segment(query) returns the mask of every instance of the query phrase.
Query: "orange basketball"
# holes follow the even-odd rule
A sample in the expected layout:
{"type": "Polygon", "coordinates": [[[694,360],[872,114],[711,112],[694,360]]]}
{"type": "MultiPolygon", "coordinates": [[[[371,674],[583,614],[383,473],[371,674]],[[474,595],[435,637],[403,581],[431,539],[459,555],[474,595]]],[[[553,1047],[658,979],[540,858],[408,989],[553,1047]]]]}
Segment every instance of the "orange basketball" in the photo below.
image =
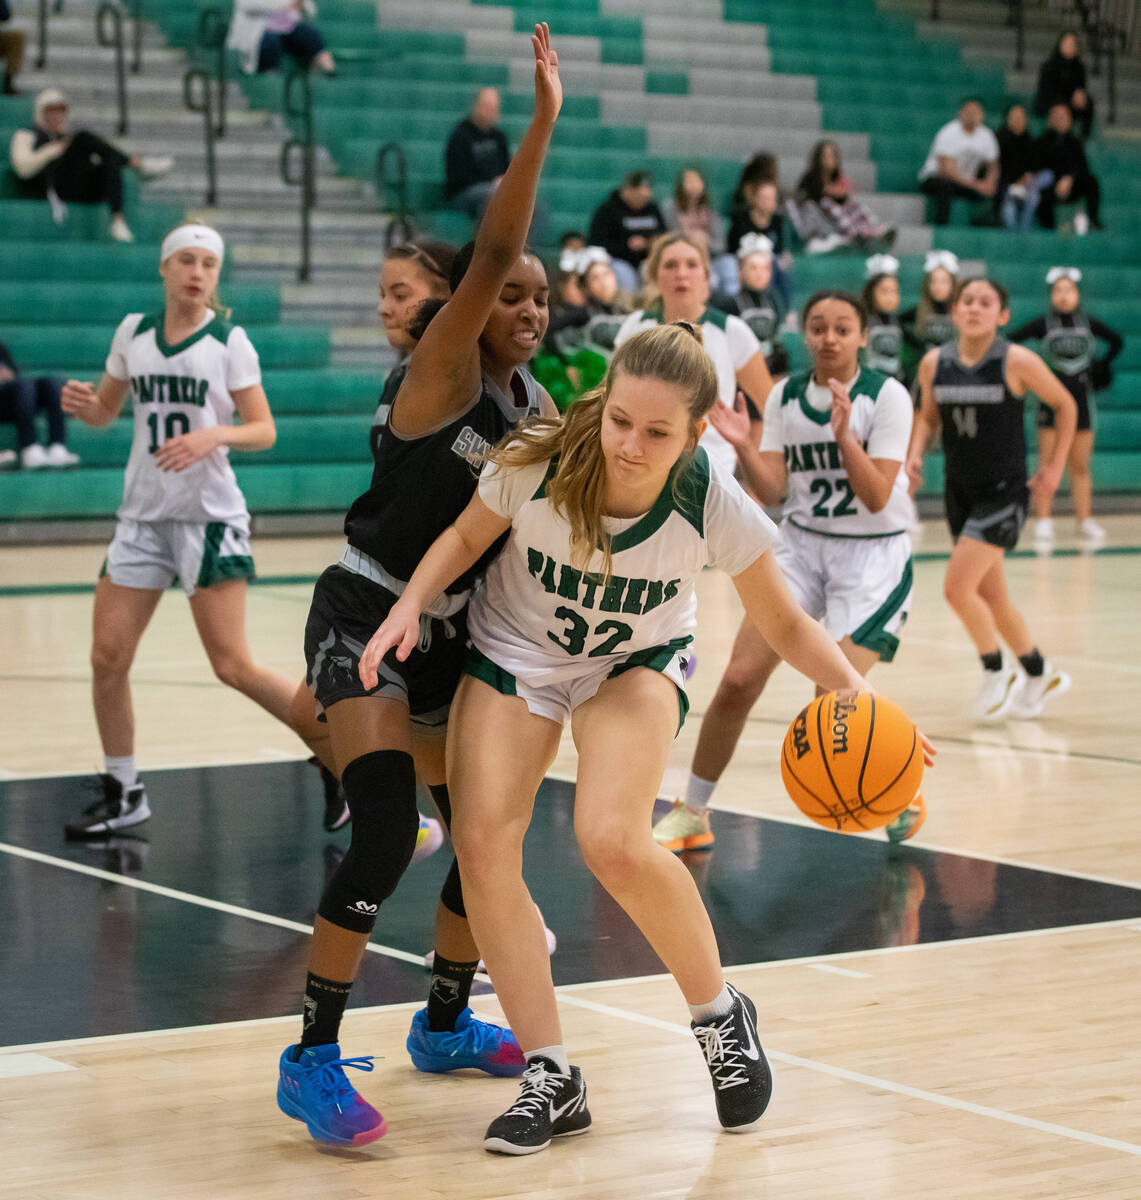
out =
{"type": "Polygon", "coordinates": [[[919,791],[924,768],[923,751],[916,726],[898,705],[871,692],[831,692],[814,700],[795,717],[784,739],[781,756],[782,779],[790,797],[807,817],[828,829],[850,832],[879,828],[894,820],[911,802],[919,791]]]}

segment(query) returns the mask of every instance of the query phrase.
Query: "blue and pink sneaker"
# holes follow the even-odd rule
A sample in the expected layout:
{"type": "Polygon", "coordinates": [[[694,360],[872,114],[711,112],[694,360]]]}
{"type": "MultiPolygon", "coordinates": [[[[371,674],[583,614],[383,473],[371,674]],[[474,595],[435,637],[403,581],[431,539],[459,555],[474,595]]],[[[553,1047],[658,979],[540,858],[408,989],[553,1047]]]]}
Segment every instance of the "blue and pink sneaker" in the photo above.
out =
{"type": "Polygon", "coordinates": [[[298,1061],[294,1061],[295,1046],[288,1047],[282,1054],[277,1095],[279,1108],[289,1117],[304,1122],[314,1140],[335,1145],[360,1146],[382,1137],[388,1131],[383,1116],[363,1099],[347,1080],[343,1068],[350,1067],[365,1071],[374,1070],[372,1056],[341,1059],[338,1044],[310,1046],[301,1051],[298,1061]]]}
{"type": "Polygon", "coordinates": [[[511,1029],[478,1019],[468,1007],[457,1019],[454,1031],[433,1031],[429,1028],[426,1008],[415,1013],[406,1043],[406,1047],[416,1068],[424,1072],[443,1073],[466,1068],[478,1069],[495,1076],[520,1076],[528,1065],[511,1029]]]}

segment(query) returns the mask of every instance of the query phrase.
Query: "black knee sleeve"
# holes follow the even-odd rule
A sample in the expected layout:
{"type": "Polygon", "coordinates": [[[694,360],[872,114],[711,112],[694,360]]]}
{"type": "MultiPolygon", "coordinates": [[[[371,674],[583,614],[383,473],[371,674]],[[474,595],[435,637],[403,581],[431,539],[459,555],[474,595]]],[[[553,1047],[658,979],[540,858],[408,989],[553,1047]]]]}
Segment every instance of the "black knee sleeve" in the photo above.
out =
{"type": "MultiPolygon", "coordinates": [[[[464,903],[457,861],[453,855],[452,863],[441,891],[441,903],[453,914],[466,919],[466,910],[464,903]]],[[[444,823],[450,833],[451,821],[451,810],[450,797],[447,785],[429,785],[430,793],[444,823]]]]}
{"type": "Polygon", "coordinates": [[[350,848],[327,885],[318,912],[322,918],[342,928],[359,933],[371,933],[381,903],[391,895],[413,856],[418,830],[414,766],[411,755],[403,751],[386,750],[369,753],[351,761],[342,773],[342,784],[353,821],[350,848]]]}

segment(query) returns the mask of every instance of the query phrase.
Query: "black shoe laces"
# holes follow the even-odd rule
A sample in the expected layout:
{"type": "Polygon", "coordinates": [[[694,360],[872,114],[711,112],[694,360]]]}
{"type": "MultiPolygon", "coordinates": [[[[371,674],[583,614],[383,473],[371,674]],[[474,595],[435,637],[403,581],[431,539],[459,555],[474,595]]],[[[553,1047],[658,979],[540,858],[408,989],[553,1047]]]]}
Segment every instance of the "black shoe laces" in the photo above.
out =
{"type": "Polygon", "coordinates": [[[522,1093],[514,1105],[503,1114],[504,1117],[513,1116],[531,1118],[537,1117],[549,1104],[559,1089],[563,1076],[552,1074],[542,1062],[534,1062],[526,1069],[522,1078],[522,1093]]]}
{"type": "Polygon", "coordinates": [[[737,1038],[733,1031],[733,1014],[731,1013],[718,1023],[696,1026],[694,1030],[717,1088],[722,1090],[749,1083],[745,1060],[737,1038]]]}

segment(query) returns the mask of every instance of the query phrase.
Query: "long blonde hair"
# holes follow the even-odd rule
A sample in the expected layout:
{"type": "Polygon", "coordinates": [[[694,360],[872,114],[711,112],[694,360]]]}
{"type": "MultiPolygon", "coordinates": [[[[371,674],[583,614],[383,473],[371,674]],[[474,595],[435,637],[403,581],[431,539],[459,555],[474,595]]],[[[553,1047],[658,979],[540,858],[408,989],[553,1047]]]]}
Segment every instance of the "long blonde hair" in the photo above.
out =
{"type": "MultiPolygon", "coordinates": [[[[551,459],[555,470],[546,483],[546,495],[554,510],[571,525],[571,563],[584,571],[597,548],[604,554],[602,577],[608,579],[611,567],[610,539],[603,526],[606,474],[601,438],[602,414],[618,374],[679,386],[685,391],[692,434],[696,434],[698,424],[718,400],[718,381],[714,365],[704,349],[700,328],[681,321],[648,329],[631,337],[618,348],[603,383],[575,402],[562,419],[532,418],[507,436],[489,453],[489,460],[504,468],[521,468],[551,459]]],[[[692,452],[692,446],[678,460],[682,466],[692,452]]],[[[674,470],[675,485],[681,472],[674,470]]]]}
{"type": "Polygon", "coordinates": [[[679,243],[684,243],[696,252],[703,265],[707,278],[712,280],[710,260],[707,247],[683,232],[674,231],[659,235],[652,243],[644,265],[645,283],[644,295],[646,303],[650,304],[659,299],[661,295],[656,279],[662,259],[669,248],[679,243]]]}

